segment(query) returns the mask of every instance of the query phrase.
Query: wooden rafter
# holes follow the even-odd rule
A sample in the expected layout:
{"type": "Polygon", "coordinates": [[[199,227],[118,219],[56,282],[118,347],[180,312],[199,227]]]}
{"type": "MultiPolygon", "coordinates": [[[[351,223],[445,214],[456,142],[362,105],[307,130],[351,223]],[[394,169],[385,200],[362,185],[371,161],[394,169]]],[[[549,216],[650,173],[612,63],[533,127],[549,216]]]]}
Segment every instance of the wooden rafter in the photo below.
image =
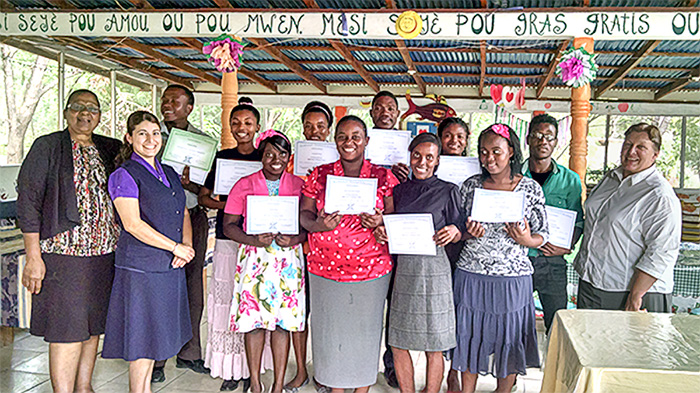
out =
{"type": "Polygon", "coordinates": [[[479,92],[479,96],[483,96],[484,87],[486,71],[487,66],[486,59],[486,41],[481,39],[480,44],[480,71],[479,92]]]}
{"type": "Polygon", "coordinates": [[[342,42],[337,40],[329,40],[331,44],[341,55],[365,81],[375,92],[379,92],[380,89],[378,84],[364,67],[352,54],[342,42]]]}
{"type": "Polygon", "coordinates": [[[664,86],[658,90],[655,94],[655,100],[658,100],[665,96],[674,92],[681,89],[690,83],[693,82],[693,78],[697,78],[700,77],[700,67],[690,70],[688,75],[664,86]]]}
{"type": "Polygon", "coordinates": [[[190,79],[180,77],[172,75],[167,72],[151,66],[143,64],[133,58],[103,51],[102,49],[84,41],[73,37],[53,37],[63,43],[86,51],[95,54],[99,58],[103,58],[146,73],[157,79],[162,79],[174,83],[183,85],[191,88],[192,84],[190,79]]]}
{"type": "Polygon", "coordinates": [[[597,99],[609,89],[617,84],[621,80],[637,65],[663,41],[659,40],[651,40],[653,41],[648,41],[623,65],[613,75],[610,79],[597,88],[596,87],[594,98],[597,99]]]}
{"type": "Polygon", "coordinates": [[[304,69],[297,63],[281,52],[277,47],[271,46],[269,44],[266,40],[258,38],[248,38],[248,40],[269,54],[287,67],[300,77],[315,87],[325,94],[327,94],[327,90],[325,85],[311,74],[310,72],[304,69]]]}
{"type": "Polygon", "coordinates": [[[396,45],[408,69],[408,73],[412,76],[422,94],[425,95],[427,91],[427,86],[425,82],[419,74],[414,62],[411,58],[410,53],[403,40],[395,40],[396,45]]]}
{"type": "Polygon", "coordinates": [[[537,88],[536,93],[536,97],[540,98],[545,88],[554,75],[556,68],[562,53],[569,45],[571,42],[571,38],[563,41],[557,49],[549,65],[544,77],[537,88]]]}

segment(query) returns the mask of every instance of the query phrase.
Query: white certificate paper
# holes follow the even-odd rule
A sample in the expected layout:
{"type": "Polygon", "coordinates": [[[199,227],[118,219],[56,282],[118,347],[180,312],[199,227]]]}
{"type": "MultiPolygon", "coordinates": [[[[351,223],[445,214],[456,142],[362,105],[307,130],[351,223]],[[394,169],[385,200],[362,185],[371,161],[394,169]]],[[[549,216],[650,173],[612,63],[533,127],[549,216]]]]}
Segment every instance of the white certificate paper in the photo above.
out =
{"type": "Polygon", "coordinates": [[[257,196],[247,195],[246,212],[246,234],[278,233],[290,235],[297,235],[299,232],[299,198],[292,196],[257,196]]]}
{"type": "Polygon", "coordinates": [[[347,215],[355,215],[363,212],[367,213],[374,214],[375,203],[378,181],[376,178],[359,178],[328,175],[327,178],[325,196],[325,212],[329,214],[338,211],[342,214],[347,215]]]}
{"type": "Polygon", "coordinates": [[[295,145],[294,164],[294,175],[301,176],[307,176],[310,170],[320,165],[331,163],[339,160],[339,155],[335,143],[315,141],[296,141],[295,145]]]}
{"type": "Polygon", "coordinates": [[[224,159],[216,159],[215,186],[213,192],[216,195],[228,195],[231,189],[240,178],[247,176],[261,170],[263,166],[261,162],[224,159]]]}
{"type": "Polygon", "coordinates": [[[433,239],[435,233],[432,216],[431,214],[390,214],[383,217],[388,239],[389,253],[394,254],[427,255],[436,255],[436,245],[433,239]]]}
{"type": "Polygon", "coordinates": [[[473,175],[481,173],[481,166],[478,158],[474,157],[448,156],[441,155],[439,165],[436,174],[440,179],[461,186],[464,181],[473,175]]]}
{"type": "Polygon", "coordinates": [[[545,206],[549,231],[549,243],[556,246],[568,249],[571,249],[575,225],[576,224],[577,212],[571,210],[559,208],[551,206],[545,206]]]}
{"type": "Polygon", "coordinates": [[[16,189],[17,185],[17,181],[21,165],[18,164],[14,165],[0,165],[0,202],[7,202],[16,201],[17,197],[17,193],[16,189]]]}
{"type": "MultiPolygon", "coordinates": [[[[203,185],[206,179],[208,172],[204,170],[193,167],[190,167],[190,173],[189,177],[190,181],[200,185],[203,185]]],[[[180,175],[183,173],[185,165],[180,163],[163,159],[160,164],[166,164],[170,166],[180,175]]]]}
{"type": "Polygon", "coordinates": [[[193,133],[175,128],[173,128],[168,138],[163,154],[162,159],[178,163],[202,170],[206,172],[210,170],[216,152],[218,141],[210,137],[193,133]]]}
{"type": "Polygon", "coordinates": [[[411,132],[409,131],[374,129],[369,129],[368,134],[370,139],[367,147],[365,151],[365,158],[369,160],[376,165],[392,165],[398,163],[409,164],[409,154],[408,149],[411,139],[411,132]]]}
{"type": "Polygon", "coordinates": [[[479,222],[488,222],[492,223],[515,222],[519,221],[524,218],[525,196],[524,192],[512,192],[506,191],[488,190],[477,188],[475,190],[471,213],[471,220],[479,222]]]}

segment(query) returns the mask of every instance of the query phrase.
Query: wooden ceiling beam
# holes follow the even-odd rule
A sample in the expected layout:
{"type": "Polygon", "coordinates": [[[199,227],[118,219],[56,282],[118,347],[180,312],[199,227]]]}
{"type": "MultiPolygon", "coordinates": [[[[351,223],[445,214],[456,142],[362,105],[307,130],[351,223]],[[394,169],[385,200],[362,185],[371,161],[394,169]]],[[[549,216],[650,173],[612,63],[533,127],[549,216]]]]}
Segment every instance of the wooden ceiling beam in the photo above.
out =
{"type": "Polygon", "coordinates": [[[380,91],[379,85],[378,84],[364,67],[352,54],[342,42],[338,40],[329,40],[331,44],[341,55],[365,81],[376,93],[380,91]]]}
{"type": "Polygon", "coordinates": [[[259,76],[257,73],[248,69],[242,67],[238,69],[238,73],[255,82],[265,87],[275,93],[278,91],[276,84],[259,76]]]}
{"type": "Polygon", "coordinates": [[[650,40],[643,44],[641,48],[635,52],[631,59],[630,59],[615,72],[611,78],[595,89],[594,99],[597,99],[609,89],[620,81],[650,53],[663,41],[659,40],[650,40]]]}
{"type": "Polygon", "coordinates": [[[554,75],[556,70],[556,67],[561,57],[562,52],[568,47],[571,42],[571,39],[565,39],[560,45],[557,49],[551,61],[545,74],[545,77],[541,80],[540,84],[537,88],[536,93],[536,97],[540,98],[545,88],[554,75]]]}
{"type": "Polygon", "coordinates": [[[71,37],[52,37],[67,45],[70,45],[96,55],[96,57],[106,59],[146,73],[155,78],[165,80],[176,84],[180,84],[192,88],[192,80],[172,75],[167,72],[151,66],[140,63],[137,59],[103,51],[102,49],[77,38],[71,37]]]}
{"type": "Polygon", "coordinates": [[[164,63],[209,82],[220,85],[221,79],[209,74],[203,70],[188,65],[183,61],[178,59],[172,58],[158,52],[149,46],[136,41],[130,38],[127,38],[122,42],[130,48],[164,63]]]}
{"type": "Polygon", "coordinates": [[[485,78],[487,65],[486,60],[486,41],[481,39],[480,44],[480,71],[479,92],[479,96],[483,96],[484,90],[485,78]]]}
{"type": "Polygon", "coordinates": [[[422,94],[422,95],[426,96],[427,90],[426,83],[419,74],[413,61],[411,58],[410,53],[403,40],[395,40],[396,45],[408,69],[408,73],[412,76],[422,94]]]}
{"type": "Polygon", "coordinates": [[[325,94],[327,94],[327,90],[324,84],[316,78],[308,71],[302,68],[298,63],[294,61],[284,54],[277,47],[271,46],[266,40],[259,38],[248,38],[248,40],[263,50],[293,71],[293,72],[325,94]]]}
{"type": "Polygon", "coordinates": [[[660,88],[655,94],[655,100],[658,100],[665,96],[670,94],[683,88],[692,82],[693,82],[693,78],[697,78],[700,77],[700,67],[687,71],[691,72],[684,78],[679,79],[660,88]]]}

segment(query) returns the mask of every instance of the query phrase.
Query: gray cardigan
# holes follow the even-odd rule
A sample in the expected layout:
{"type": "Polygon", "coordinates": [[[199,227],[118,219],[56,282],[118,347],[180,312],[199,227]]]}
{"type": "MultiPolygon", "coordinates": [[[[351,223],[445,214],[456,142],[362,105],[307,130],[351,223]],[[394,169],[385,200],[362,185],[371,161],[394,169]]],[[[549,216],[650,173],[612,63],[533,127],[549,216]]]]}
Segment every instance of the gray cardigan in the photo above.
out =
{"type": "MultiPolygon", "coordinates": [[[[40,233],[40,239],[47,239],[81,224],[74,182],[74,173],[71,138],[69,133],[66,129],[43,136],[36,139],[22,164],[18,179],[18,188],[17,211],[19,226],[23,233],[40,233]]],[[[94,134],[92,139],[100,155],[108,177],[114,170],[114,162],[122,143],[116,139],[94,134]]]]}

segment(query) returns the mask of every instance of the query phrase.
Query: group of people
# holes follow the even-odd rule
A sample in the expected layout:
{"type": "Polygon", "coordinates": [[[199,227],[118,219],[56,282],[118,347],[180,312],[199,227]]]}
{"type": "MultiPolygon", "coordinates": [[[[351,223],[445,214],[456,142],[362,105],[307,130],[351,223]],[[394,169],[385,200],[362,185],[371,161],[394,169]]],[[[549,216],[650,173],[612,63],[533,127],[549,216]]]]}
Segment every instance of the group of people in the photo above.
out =
{"type": "MultiPolygon", "coordinates": [[[[319,391],[338,393],[346,388],[365,393],[377,381],[382,338],[385,334],[384,375],[388,384],[406,393],[416,392],[411,351],[425,351],[427,362],[425,393],[440,391],[447,357],[451,362],[447,380],[448,392],[474,392],[478,375],[490,374],[498,379],[498,392],[509,392],[518,376],[539,365],[533,290],[539,291],[548,331],[557,310],[566,308],[566,255],[572,250],[551,244],[545,205],[576,211],[574,243],[584,234],[575,266],[580,275],[578,307],[669,312],[675,260],[680,240],[680,203],[654,165],[662,142],[657,127],[641,123],[626,130],[620,167],[608,173],[587,199],[584,219],[580,177],[551,158],[558,141],[557,119],[544,114],[533,117],[526,137],[530,158],[523,160],[518,134],[506,124],[491,124],[476,139],[481,172],[457,186],[435,176],[442,155],[466,156],[471,130],[460,118],[446,118],[435,133],[418,134],[409,145],[409,165],[378,166],[365,159],[369,126],[357,116],[345,116],[335,123],[330,107],[314,100],[302,110],[303,137],[311,141],[335,141],[340,160],[316,167],[303,177],[293,175],[292,142],[275,130],[260,131],[260,114],[250,100],[242,99],[229,115],[236,148],[220,150],[215,158],[262,162],[262,170],[240,179],[227,195],[215,195],[216,164],[200,187],[190,180],[187,166],[179,175],[159,158],[172,127],[200,134],[186,119],[195,104],[192,92],[180,85],[168,86],[162,97],[162,120],[142,110],[129,115],[123,143],[94,133],[102,113],[96,94],[86,90],[72,92],[64,110],[67,129],[38,138],[25,158],[18,181],[18,214],[28,256],[22,280],[33,296],[31,332],[49,342],[51,380],[55,392],[90,392],[99,336],[105,334],[102,357],[129,360],[130,391],[149,392],[151,383],[164,381],[164,361],[177,354],[177,366],[224,379],[220,390],[266,391],[259,376],[264,369],[274,369],[272,392],[295,393],[312,380],[319,391]],[[437,255],[390,255],[383,218],[388,214],[425,213],[432,215],[437,255]],[[248,196],[299,197],[299,234],[247,233],[248,196]],[[325,211],[328,175],[377,179],[375,212],[349,215],[325,211]],[[524,220],[512,223],[488,223],[471,220],[476,189],[521,192],[524,196],[524,220]],[[204,356],[198,334],[203,306],[202,271],[208,229],[206,209],[216,210],[216,240],[207,302],[208,334],[204,356]],[[284,383],[290,347],[294,349],[296,376],[284,383]],[[313,376],[306,370],[308,330],[312,331],[313,376]]],[[[393,93],[382,91],[375,96],[370,111],[374,128],[395,130],[400,108],[393,93]]]]}

